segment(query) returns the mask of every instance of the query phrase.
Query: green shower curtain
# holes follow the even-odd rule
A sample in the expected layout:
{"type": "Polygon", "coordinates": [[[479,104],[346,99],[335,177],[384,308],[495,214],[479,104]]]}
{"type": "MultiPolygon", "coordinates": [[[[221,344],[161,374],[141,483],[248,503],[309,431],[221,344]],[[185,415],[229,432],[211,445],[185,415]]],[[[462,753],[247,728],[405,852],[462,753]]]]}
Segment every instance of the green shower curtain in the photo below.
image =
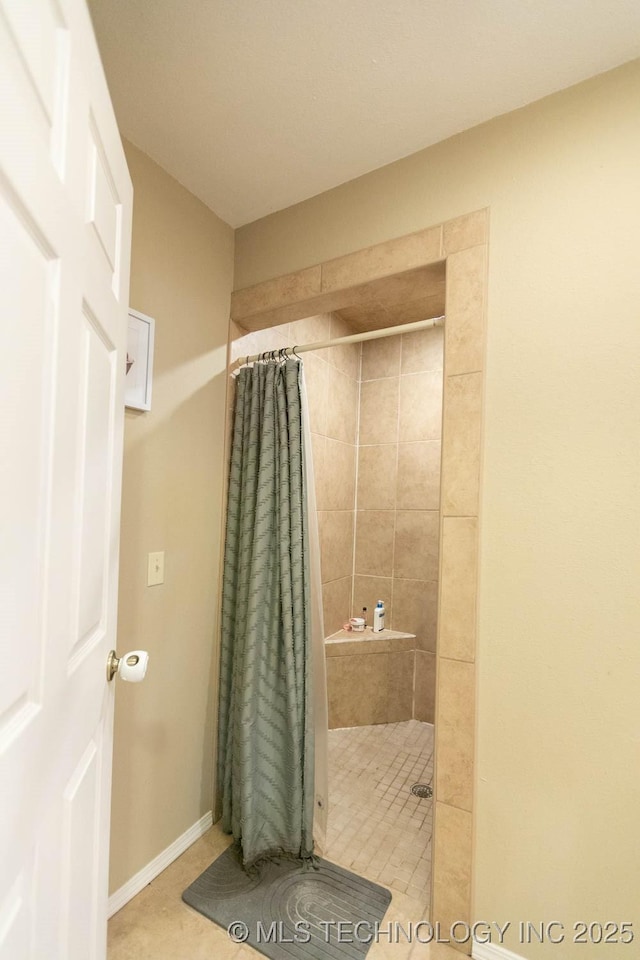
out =
{"type": "Polygon", "coordinates": [[[241,844],[243,864],[248,868],[263,858],[282,856],[307,859],[313,855],[314,755],[310,669],[311,655],[310,583],[301,388],[302,364],[295,360],[261,363],[241,369],[237,377],[229,485],[223,581],[218,750],[218,783],[222,793],[223,828],[241,844]]]}

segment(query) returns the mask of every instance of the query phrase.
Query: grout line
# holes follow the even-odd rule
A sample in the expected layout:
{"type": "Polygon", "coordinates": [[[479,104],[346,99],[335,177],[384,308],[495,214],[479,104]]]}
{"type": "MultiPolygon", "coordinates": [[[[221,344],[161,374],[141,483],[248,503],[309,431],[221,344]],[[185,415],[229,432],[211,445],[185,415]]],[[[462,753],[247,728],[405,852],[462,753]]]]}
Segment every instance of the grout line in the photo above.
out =
{"type": "MultiPolygon", "coordinates": [[[[369,383],[378,381],[395,379],[402,376],[418,376],[427,373],[444,373],[444,367],[429,367],[420,370],[414,371],[399,372],[398,374],[380,377],[376,377],[365,379],[361,382],[365,383],[369,383]]],[[[461,376],[466,374],[462,373],[460,374],[452,374],[449,376],[461,376]]],[[[472,372],[483,372],[481,371],[469,371],[472,372]]]]}
{"type": "Polygon", "coordinates": [[[363,345],[361,342],[359,350],[357,389],[356,424],[355,447],[355,466],[354,489],[353,531],[352,535],[353,549],[352,564],[350,610],[350,616],[357,616],[354,610],[355,594],[356,560],[357,542],[358,496],[360,433],[361,391],[362,379],[361,381],[363,350],[363,345]]]}
{"type": "Polygon", "coordinates": [[[454,374],[446,374],[445,379],[451,379],[459,377],[481,374],[485,371],[481,369],[477,370],[473,370],[454,374]]]}
{"type": "Polygon", "coordinates": [[[332,437],[325,434],[316,434],[314,435],[320,436],[327,440],[347,446],[352,447],[356,445],[350,441],[346,441],[339,438],[332,437]]]}
{"type": "MultiPolygon", "coordinates": [[[[393,536],[391,566],[391,603],[392,617],[390,618],[392,627],[394,625],[396,616],[394,603],[395,585],[396,542],[397,520],[397,505],[398,497],[397,493],[398,483],[399,452],[400,434],[400,416],[402,369],[403,338],[400,334],[400,343],[398,373],[398,393],[397,402],[396,435],[395,465],[394,478],[394,503],[393,536]]],[[[414,717],[413,700],[413,692],[412,694],[412,703],[411,716],[414,717]]],[[[415,685],[415,652],[414,655],[414,666],[413,673],[415,685]]]]}
{"type": "MultiPolygon", "coordinates": [[[[396,442],[400,445],[408,445],[432,443],[441,443],[441,436],[432,438],[413,440],[399,440],[396,442]]],[[[393,445],[394,441],[382,441],[384,442],[369,444],[360,444],[362,448],[377,446],[389,446],[393,445]]]]}

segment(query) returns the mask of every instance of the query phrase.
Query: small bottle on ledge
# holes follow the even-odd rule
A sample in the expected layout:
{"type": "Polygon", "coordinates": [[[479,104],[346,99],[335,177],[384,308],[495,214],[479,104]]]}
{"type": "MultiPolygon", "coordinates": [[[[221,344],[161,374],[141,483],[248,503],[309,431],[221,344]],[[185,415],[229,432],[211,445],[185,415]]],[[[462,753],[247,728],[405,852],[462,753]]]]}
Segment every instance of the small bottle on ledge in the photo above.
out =
{"type": "Polygon", "coordinates": [[[384,628],[384,621],[385,615],[384,602],[379,599],[374,610],[373,619],[373,632],[381,632],[384,628]]]}

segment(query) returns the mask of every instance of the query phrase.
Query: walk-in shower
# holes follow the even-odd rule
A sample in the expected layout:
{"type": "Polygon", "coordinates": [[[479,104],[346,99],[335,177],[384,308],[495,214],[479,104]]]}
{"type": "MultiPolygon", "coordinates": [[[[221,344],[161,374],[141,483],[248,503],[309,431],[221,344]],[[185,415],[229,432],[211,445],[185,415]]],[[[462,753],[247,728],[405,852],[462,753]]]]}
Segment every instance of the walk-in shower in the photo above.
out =
{"type": "Polygon", "coordinates": [[[271,356],[284,358],[295,346],[305,365],[321,559],[321,579],[328,708],[328,822],[322,834],[322,853],[329,859],[410,898],[416,916],[427,914],[431,866],[434,697],[438,578],[439,504],[443,360],[443,317],[356,333],[338,312],[316,316],[238,339],[233,346],[237,365],[271,356]],[[373,634],[370,617],[378,599],[386,605],[385,631],[373,634]],[[349,630],[349,618],[364,614],[368,625],[362,633],[349,630]],[[424,790],[411,792],[416,783],[424,790]]]}
{"type": "MultiPolygon", "coordinates": [[[[377,368],[380,375],[374,388],[352,372],[355,360],[347,345],[304,355],[311,403],[316,396],[319,422],[313,433],[314,465],[329,463],[333,477],[356,477],[326,486],[322,520],[324,621],[341,628],[347,609],[360,613],[362,607],[386,597],[377,591],[393,582],[393,603],[389,620],[394,630],[393,607],[409,612],[415,597],[426,593],[416,585],[430,584],[431,637],[435,637],[437,616],[437,645],[425,647],[418,627],[401,625],[398,632],[413,634],[413,709],[418,704],[432,709],[437,763],[432,782],[433,798],[414,798],[421,803],[433,803],[432,879],[430,917],[444,923],[471,918],[471,858],[473,833],[477,592],[489,210],[479,211],[267,280],[232,294],[229,359],[354,332],[371,331],[447,314],[443,368],[438,563],[438,582],[423,574],[369,569],[364,575],[355,571],[360,547],[369,548],[369,560],[392,555],[403,543],[409,556],[429,540],[423,536],[432,518],[411,522],[410,508],[385,508],[395,516],[392,537],[386,511],[359,507],[356,519],[356,481],[375,475],[382,489],[393,485],[388,458],[380,459],[382,442],[358,444],[354,416],[348,411],[356,393],[376,397],[370,411],[374,426],[386,429],[394,410],[381,402],[384,397],[393,395],[393,375],[383,375],[378,344],[377,368]],[[437,661],[436,690],[425,677],[437,661]],[[364,599],[358,589],[369,586],[364,599]]],[[[379,679],[372,665],[382,662],[386,651],[367,656],[361,670],[347,680],[349,697],[332,701],[338,707],[351,703],[355,711],[373,709],[376,699],[363,693],[369,673],[379,679]]],[[[410,650],[396,673],[387,673],[382,688],[382,700],[388,706],[396,701],[387,692],[400,689],[398,700],[406,710],[410,650]]],[[[425,413],[424,392],[418,389],[405,405],[398,385],[399,409],[411,406],[420,418],[425,413]]],[[[404,437],[398,441],[397,457],[407,456],[426,441],[404,437]]],[[[345,645],[326,660],[329,671],[342,670],[329,662],[357,656],[345,645]]],[[[354,717],[362,727],[380,727],[380,715],[354,717]]],[[[357,819],[365,789],[359,792],[352,808],[357,819]]],[[[416,372],[415,381],[428,382],[427,370],[416,372]]],[[[399,478],[410,477],[410,471],[395,471],[396,491],[399,478]]],[[[412,714],[394,723],[416,722],[412,714]]],[[[323,470],[318,487],[327,481],[323,470]]]]}

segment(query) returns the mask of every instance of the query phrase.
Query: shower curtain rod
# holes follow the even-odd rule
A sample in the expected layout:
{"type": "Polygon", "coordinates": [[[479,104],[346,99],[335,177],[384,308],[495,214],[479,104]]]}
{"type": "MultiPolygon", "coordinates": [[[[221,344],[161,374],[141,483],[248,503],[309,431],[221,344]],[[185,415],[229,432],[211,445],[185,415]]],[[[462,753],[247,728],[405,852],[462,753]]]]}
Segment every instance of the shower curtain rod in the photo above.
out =
{"type": "Polygon", "coordinates": [[[282,357],[289,357],[296,353],[308,352],[339,345],[356,343],[374,339],[378,339],[444,325],[445,317],[441,316],[435,318],[354,334],[328,341],[323,341],[292,347],[284,347],[279,350],[267,351],[259,354],[238,358],[232,365],[230,369],[234,370],[241,366],[263,359],[278,359],[282,357]]]}

